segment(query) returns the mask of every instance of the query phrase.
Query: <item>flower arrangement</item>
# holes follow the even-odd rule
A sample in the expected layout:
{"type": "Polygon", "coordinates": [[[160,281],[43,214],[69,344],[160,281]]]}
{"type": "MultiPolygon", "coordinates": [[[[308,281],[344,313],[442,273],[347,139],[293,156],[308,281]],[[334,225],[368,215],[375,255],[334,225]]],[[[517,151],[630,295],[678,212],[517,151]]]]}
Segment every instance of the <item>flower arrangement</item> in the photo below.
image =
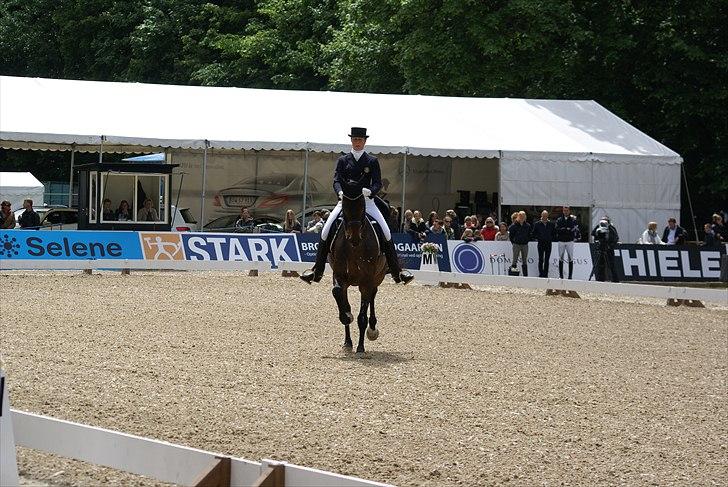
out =
{"type": "Polygon", "coordinates": [[[440,251],[437,245],[431,242],[427,242],[422,244],[421,249],[422,253],[432,254],[436,254],[440,251]]]}

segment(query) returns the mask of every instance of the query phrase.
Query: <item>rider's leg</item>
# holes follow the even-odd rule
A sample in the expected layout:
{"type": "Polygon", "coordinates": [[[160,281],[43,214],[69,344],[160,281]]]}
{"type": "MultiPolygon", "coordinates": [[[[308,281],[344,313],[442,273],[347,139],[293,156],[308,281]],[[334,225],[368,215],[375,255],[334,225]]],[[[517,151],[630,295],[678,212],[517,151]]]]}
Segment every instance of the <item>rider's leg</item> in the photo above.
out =
{"type": "Polygon", "coordinates": [[[328,254],[331,243],[329,239],[331,232],[331,228],[341,212],[341,203],[340,201],[331,212],[322,229],[321,234],[321,238],[318,245],[316,260],[313,268],[304,272],[300,277],[303,280],[308,283],[314,282],[318,282],[322,279],[325,269],[328,254]]]}
{"type": "Polygon", "coordinates": [[[380,227],[385,240],[384,246],[386,260],[392,277],[396,283],[402,282],[405,284],[409,283],[414,277],[410,272],[402,269],[399,262],[389,228],[387,223],[383,216],[374,202],[372,198],[365,198],[366,204],[366,212],[375,219],[380,227]]]}
{"type": "Polygon", "coordinates": [[[574,242],[566,242],[566,251],[568,258],[568,278],[571,279],[573,278],[574,258],[573,259],[574,246],[574,242]]]}

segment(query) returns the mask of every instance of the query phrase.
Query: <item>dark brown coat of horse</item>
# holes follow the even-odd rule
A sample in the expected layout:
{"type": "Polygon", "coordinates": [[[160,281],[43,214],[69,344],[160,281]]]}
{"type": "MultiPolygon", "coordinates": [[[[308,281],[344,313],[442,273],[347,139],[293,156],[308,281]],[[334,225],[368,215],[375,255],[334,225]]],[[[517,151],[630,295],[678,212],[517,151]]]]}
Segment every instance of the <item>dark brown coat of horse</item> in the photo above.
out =
{"type": "Polygon", "coordinates": [[[343,222],[332,244],[329,260],[333,271],[333,286],[332,293],[338,306],[340,322],[345,326],[345,336],[344,347],[349,349],[353,347],[349,326],[353,320],[347,293],[349,286],[358,286],[361,294],[361,305],[357,320],[360,334],[356,353],[364,353],[364,333],[371,340],[376,340],[379,333],[376,327],[377,320],[375,315],[374,302],[378,287],[382,282],[387,272],[386,259],[381,252],[378,238],[372,225],[366,217],[364,195],[350,196],[345,194],[342,199],[342,208],[343,222]]]}

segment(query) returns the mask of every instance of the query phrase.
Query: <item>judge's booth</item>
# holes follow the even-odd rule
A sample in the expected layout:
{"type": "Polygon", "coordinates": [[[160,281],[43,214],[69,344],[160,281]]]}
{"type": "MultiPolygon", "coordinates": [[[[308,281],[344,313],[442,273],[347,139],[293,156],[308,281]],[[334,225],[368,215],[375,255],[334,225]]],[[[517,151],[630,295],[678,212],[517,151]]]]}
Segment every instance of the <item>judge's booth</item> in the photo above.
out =
{"type": "Polygon", "coordinates": [[[176,165],[160,163],[95,163],[77,166],[79,177],[79,219],[78,228],[84,230],[124,230],[171,231],[171,212],[170,189],[172,172],[176,165]]]}

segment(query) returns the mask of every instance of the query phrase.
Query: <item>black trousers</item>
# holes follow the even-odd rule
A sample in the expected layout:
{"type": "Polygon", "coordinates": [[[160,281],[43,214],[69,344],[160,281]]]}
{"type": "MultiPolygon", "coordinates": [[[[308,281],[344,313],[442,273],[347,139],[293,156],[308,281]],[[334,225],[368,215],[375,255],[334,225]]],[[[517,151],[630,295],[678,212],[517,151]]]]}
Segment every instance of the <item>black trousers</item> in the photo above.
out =
{"type": "Polygon", "coordinates": [[[541,242],[539,241],[537,245],[538,253],[538,262],[539,276],[544,278],[548,277],[549,262],[552,249],[552,242],[541,242]]]}
{"type": "Polygon", "coordinates": [[[602,251],[597,251],[596,257],[597,259],[594,272],[595,280],[603,282],[609,280],[613,282],[620,282],[616,272],[615,260],[613,248],[602,251]]]}

